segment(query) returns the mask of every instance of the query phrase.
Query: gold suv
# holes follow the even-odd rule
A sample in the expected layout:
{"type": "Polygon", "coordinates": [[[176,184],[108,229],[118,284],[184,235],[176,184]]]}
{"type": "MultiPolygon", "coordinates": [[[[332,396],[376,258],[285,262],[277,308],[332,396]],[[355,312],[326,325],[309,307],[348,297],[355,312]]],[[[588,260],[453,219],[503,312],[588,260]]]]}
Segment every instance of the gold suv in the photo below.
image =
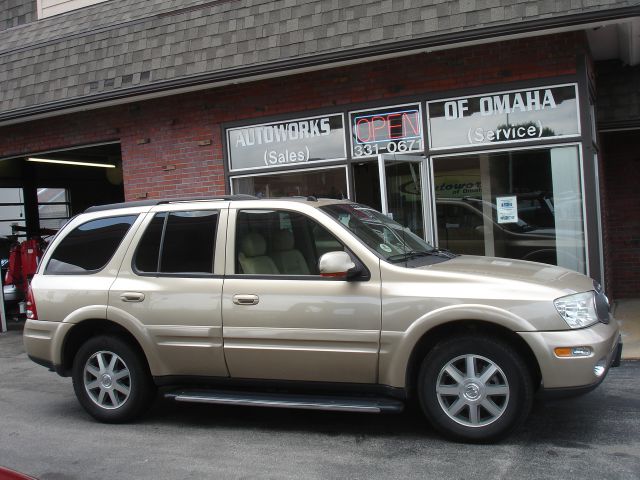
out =
{"type": "Polygon", "coordinates": [[[381,213],[353,202],[310,198],[259,199],[242,195],[214,199],[148,201],[93,207],[68,222],[51,243],[30,286],[24,340],[30,359],[72,379],[77,399],[93,418],[106,422],[127,422],[142,413],[162,385],[165,396],[184,402],[372,412],[398,412],[414,397],[435,428],[450,437],[471,441],[495,441],[525,421],[535,394],[565,395],[590,391],[603,380],[610,366],[619,363],[621,346],[618,328],[600,286],[586,276],[556,266],[506,259],[457,255],[437,249],[381,213]]]}

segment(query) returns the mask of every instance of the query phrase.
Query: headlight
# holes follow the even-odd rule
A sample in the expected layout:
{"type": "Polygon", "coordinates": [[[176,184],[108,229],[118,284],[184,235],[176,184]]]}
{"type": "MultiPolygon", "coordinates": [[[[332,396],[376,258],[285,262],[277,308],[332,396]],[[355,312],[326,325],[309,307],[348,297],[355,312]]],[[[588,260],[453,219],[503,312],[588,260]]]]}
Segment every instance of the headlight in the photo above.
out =
{"type": "Polygon", "coordinates": [[[595,308],[594,295],[593,291],[575,294],[559,298],[554,300],[554,306],[559,313],[571,328],[581,328],[589,326],[598,322],[598,316],[595,308]]]}

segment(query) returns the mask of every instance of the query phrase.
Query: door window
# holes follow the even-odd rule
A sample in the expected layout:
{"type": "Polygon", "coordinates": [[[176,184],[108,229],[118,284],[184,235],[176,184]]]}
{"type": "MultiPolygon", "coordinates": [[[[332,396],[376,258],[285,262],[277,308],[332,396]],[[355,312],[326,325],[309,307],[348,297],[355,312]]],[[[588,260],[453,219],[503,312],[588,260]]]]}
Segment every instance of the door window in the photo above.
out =
{"type": "Polygon", "coordinates": [[[151,274],[163,273],[168,274],[213,274],[215,240],[218,216],[218,211],[179,211],[177,212],[165,212],[156,214],[147,227],[139,243],[134,260],[135,270],[140,273],[151,274]]]}
{"type": "Polygon", "coordinates": [[[334,236],[321,225],[308,217],[296,212],[281,210],[247,210],[238,212],[236,224],[236,272],[242,274],[275,275],[319,275],[318,259],[325,253],[332,251],[344,251],[344,246],[334,236]]]}

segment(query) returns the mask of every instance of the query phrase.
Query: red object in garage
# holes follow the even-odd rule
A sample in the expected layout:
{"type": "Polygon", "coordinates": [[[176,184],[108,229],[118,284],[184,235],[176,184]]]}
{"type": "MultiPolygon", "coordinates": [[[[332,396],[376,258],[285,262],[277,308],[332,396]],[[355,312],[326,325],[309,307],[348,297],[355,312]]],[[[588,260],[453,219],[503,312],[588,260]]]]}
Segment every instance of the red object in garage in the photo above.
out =
{"type": "Polygon", "coordinates": [[[13,245],[10,250],[9,265],[5,278],[4,285],[13,285],[24,295],[29,285],[30,280],[36,272],[39,261],[43,253],[43,240],[39,237],[35,237],[13,245]]]}
{"type": "Polygon", "coordinates": [[[38,264],[43,252],[42,247],[42,240],[38,237],[26,240],[20,245],[21,265],[23,284],[23,288],[26,288],[30,280],[36,272],[38,264]]]}
{"type": "Polygon", "coordinates": [[[11,246],[9,256],[9,264],[4,283],[7,285],[14,285],[21,290],[23,289],[22,259],[21,254],[21,244],[16,243],[11,246]]]}

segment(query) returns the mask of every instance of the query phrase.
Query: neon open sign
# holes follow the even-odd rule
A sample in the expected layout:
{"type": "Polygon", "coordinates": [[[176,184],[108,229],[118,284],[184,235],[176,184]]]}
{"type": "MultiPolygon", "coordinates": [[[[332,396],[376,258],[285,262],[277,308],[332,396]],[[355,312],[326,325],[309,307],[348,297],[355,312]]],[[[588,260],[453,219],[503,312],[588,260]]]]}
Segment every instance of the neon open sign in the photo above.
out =
{"type": "Polygon", "coordinates": [[[420,106],[416,104],[402,107],[394,107],[350,113],[350,120],[352,135],[352,157],[364,157],[373,156],[382,153],[408,153],[422,150],[422,135],[420,106]]]}

